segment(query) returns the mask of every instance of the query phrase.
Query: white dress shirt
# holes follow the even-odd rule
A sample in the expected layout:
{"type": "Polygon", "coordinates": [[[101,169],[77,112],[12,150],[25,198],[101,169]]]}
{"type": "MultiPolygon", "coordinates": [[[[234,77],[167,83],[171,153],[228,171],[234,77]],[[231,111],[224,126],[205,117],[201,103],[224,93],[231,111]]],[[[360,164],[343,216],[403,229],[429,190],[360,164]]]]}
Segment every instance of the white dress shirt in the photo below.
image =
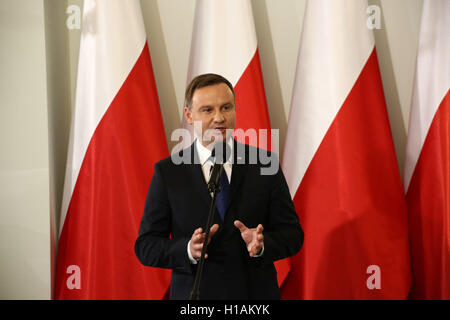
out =
{"type": "MultiPolygon", "coordinates": [[[[211,169],[214,164],[212,159],[210,158],[212,150],[210,150],[204,146],[196,139],[196,148],[200,163],[202,167],[203,175],[204,173],[205,182],[208,183],[210,178],[211,169]]],[[[229,183],[231,183],[232,161],[232,156],[225,162],[223,166],[228,178],[229,183]]],[[[233,154],[233,142],[231,136],[227,142],[227,143],[230,148],[231,152],[230,154],[233,154]]]]}

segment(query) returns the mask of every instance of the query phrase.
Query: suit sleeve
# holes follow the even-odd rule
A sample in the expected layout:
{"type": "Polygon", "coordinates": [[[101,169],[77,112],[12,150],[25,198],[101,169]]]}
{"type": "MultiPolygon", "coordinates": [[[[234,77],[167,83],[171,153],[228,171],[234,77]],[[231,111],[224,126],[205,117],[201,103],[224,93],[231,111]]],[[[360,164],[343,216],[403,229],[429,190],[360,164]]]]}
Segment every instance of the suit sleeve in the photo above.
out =
{"type": "Polygon", "coordinates": [[[269,225],[265,226],[264,237],[264,260],[268,259],[274,261],[286,258],[295,254],[300,251],[304,238],[304,234],[302,229],[290,195],[289,189],[282,171],[280,167],[274,177],[273,182],[271,187],[269,225]]]}
{"type": "Polygon", "coordinates": [[[173,269],[175,271],[186,273],[193,273],[186,249],[190,238],[171,239],[171,225],[172,213],[168,197],[168,192],[159,163],[154,166],[154,174],[150,185],[140,226],[138,238],[135,243],[135,252],[138,259],[143,265],[156,267],[173,269]]]}

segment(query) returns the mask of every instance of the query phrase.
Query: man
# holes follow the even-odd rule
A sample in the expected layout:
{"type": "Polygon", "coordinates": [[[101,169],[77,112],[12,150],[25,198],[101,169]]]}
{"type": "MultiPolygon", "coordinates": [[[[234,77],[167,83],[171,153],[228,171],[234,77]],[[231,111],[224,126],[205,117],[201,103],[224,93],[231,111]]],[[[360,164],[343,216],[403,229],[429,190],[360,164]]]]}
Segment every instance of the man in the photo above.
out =
{"type": "MultiPolygon", "coordinates": [[[[251,159],[258,149],[237,143],[230,135],[235,125],[236,113],[234,89],[227,79],[215,74],[204,74],[193,79],[186,91],[184,114],[189,124],[200,121],[202,125],[196,127],[197,140],[189,147],[176,156],[190,160],[177,165],[171,156],[158,162],[155,166],[135,247],[136,254],[143,265],[173,269],[170,290],[170,299],[188,299],[192,289],[205,235],[204,230],[212,197],[206,189],[213,161],[210,151],[216,142],[225,141],[231,149],[231,157],[225,164],[221,178],[221,190],[218,194],[213,224],[210,230],[209,243],[200,288],[200,299],[281,299],[273,261],[288,257],[298,252],[303,242],[303,233],[285,180],[278,163],[274,174],[262,174],[263,165],[256,159],[251,159]]],[[[274,162],[277,157],[271,157],[274,162]]]]}

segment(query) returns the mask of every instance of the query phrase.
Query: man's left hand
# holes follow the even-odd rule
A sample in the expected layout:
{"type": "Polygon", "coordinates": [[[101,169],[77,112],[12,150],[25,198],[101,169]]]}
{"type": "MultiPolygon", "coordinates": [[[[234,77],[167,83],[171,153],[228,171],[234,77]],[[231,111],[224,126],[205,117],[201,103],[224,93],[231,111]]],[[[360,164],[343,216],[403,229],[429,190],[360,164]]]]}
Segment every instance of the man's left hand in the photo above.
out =
{"type": "Polygon", "coordinates": [[[263,247],[264,236],[262,232],[263,232],[264,228],[260,223],[256,228],[247,228],[240,220],[234,220],[234,225],[241,231],[241,235],[247,246],[250,257],[260,254],[263,247]]]}

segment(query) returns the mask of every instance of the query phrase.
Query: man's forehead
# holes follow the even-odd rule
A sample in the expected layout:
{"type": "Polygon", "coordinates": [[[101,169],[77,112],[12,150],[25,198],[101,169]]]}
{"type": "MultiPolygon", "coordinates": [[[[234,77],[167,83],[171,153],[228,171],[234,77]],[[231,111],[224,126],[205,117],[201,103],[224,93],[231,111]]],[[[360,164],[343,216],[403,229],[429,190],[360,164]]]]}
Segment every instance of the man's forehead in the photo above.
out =
{"type": "Polygon", "coordinates": [[[201,103],[202,105],[206,103],[209,104],[218,104],[230,102],[233,102],[234,98],[233,94],[229,87],[224,83],[220,83],[218,84],[212,85],[196,89],[194,93],[192,98],[193,104],[201,103]]]}

